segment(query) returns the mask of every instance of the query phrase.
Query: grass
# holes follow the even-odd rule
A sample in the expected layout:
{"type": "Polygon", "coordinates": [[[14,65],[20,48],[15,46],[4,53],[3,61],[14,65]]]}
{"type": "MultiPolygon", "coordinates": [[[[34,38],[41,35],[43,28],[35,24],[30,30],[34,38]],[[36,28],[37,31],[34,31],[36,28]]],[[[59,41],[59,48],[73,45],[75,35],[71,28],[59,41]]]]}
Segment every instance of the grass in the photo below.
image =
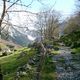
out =
{"type": "Polygon", "coordinates": [[[73,48],[71,54],[72,52],[73,61],[78,63],[79,65],[80,61],[80,47],[78,48],[73,48]]]}
{"type": "MultiPolygon", "coordinates": [[[[36,50],[34,49],[23,47],[25,48],[17,49],[18,50],[7,56],[1,57],[0,58],[0,62],[1,68],[4,78],[4,80],[14,80],[14,77],[16,73],[17,68],[26,64],[30,58],[31,58],[36,54],[36,50]],[[19,58],[17,57],[19,57],[21,52],[25,52],[26,54],[26,55],[19,58]]],[[[51,57],[47,56],[46,55],[45,61],[43,65],[43,66],[42,70],[41,75],[42,80],[56,80],[56,76],[57,76],[55,72],[55,68],[56,68],[54,63],[51,57]]],[[[31,80],[31,76],[29,74],[28,76],[24,76],[19,79],[21,80],[31,80]]],[[[57,50],[51,50],[51,53],[57,55],[55,54],[59,54],[59,51],[57,50]]],[[[6,47],[4,44],[3,47],[6,47]]],[[[34,75],[32,72],[31,75],[34,75]]]]}
{"type": "Polygon", "coordinates": [[[63,57],[58,60],[58,61],[64,63],[65,63],[65,59],[63,57]]]}
{"type": "Polygon", "coordinates": [[[46,56],[44,65],[43,66],[41,75],[42,79],[40,80],[56,80],[56,75],[55,71],[56,67],[54,63],[53,62],[52,58],[51,58],[47,56],[46,56]]]}
{"type": "MultiPolygon", "coordinates": [[[[16,71],[19,66],[22,66],[27,63],[28,59],[34,55],[35,54],[35,50],[31,50],[30,48],[23,48],[16,51],[16,52],[10,55],[3,57],[0,58],[0,63],[2,71],[4,76],[4,80],[13,80],[14,76],[16,71]],[[26,53],[26,55],[25,56],[18,59],[18,58],[20,55],[20,53],[21,51],[25,51],[26,53]]],[[[25,78],[25,80],[26,80],[26,79],[25,78]]]]}
{"type": "Polygon", "coordinates": [[[51,50],[51,53],[55,55],[59,54],[61,52],[58,50],[51,50]]]}
{"type": "Polygon", "coordinates": [[[76,54],[80,54],[80,47],[78,48],[73,48],[72,51],[73,52],[76,54]]]}
{"type": "Polygon", "coordinates": [[[0,48],[3,48],[8,47],[2,43],[0,43],[0,48]]]}

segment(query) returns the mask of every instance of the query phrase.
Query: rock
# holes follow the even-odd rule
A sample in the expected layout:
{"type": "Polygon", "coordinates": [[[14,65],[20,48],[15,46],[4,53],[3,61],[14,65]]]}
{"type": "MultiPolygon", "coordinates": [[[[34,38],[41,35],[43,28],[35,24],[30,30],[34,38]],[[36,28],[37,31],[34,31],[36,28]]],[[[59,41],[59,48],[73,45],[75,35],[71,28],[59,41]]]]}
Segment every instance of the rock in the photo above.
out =
{"type": "Polygon", "coordinates": [[[2,48],[2,52],[5,52],[10,53],[12,51],[8,48],[2,48]]]}
{"type": "Polygon", "coordinates": [[[26,52],[21,52],[19,56],[16,58],[19,59],[26,56],[26,52]]]}
{"type": "Polygon", "coordinates": [[[30,70],[32,69],[31,65],[27,64],[26,68],[30,70]]]}
{"type": "Polygon", "coordinates": [[[7,52],[3,52],[2,55],[3,56],[7,56],[7,52]]]}
{"type": "Polygon", "coordinates": [[[29,61],[30,66],[31,65],[35,65],[35,63],[31,58],[29,61]]]}
{"type": "Polygon", "coordinates": [[[20,71],[19,74],[20,77],[25,76],[28,74],[24,71],[20,71]]]}
{"type": "Polygon", "coordinates": [[[15,46],[11,45],[6,45],[11,49],[9,50],[13,51],[15,46]]]}
{"type": "Polygon", "coordinates": [[[22,72],[26,70],[24,67],[19,67],[18,70],[18,72],[22,71],[22,72]]]}
{"type": "Polygon", "coordinates": [[[20,76],[19,72],[16,73],[17,78],[21,77],[20,76]]]}
{"type": "Polygon", "coordinates": [[[0,54],[2,58],[2,56],[6,56],[10,54],[11,54],[11,50],[9,48],[5,47],[6,48],[1,48],[1,53],[0,54]]]}
{"type": "Polygon", "coordinates": [[[25,76],[26,76],[27,73],[26,72],[22,72],[22,75],[25,76]]]}
{"type": "Polygon", "coordinates": [[[46,48],[51,49],[53,49],[53,45],[47,45],[46,48]]]}

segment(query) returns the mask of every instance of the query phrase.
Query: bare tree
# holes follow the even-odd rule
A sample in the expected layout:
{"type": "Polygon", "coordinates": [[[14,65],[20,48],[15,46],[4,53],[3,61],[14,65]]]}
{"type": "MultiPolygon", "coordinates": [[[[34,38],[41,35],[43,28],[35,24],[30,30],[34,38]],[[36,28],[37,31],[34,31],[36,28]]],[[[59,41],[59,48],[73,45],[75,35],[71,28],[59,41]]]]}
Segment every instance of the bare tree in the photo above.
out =
{"type": "MultiPolygon", "coordinates": [[[[9,22],[9,15],[11,12],[24,12],[25,11],[26,12],[29,12],[25,10],[23,11],[23,10],[20,10],[20,11],[17,10],[14,11],[10,9],[13,8],[15,5],[21,6],[21,7],[23,6],[27,8],[32,4],[33,0],[28,5],[25,5],[21,3],[22,2],[21,0],[14,0],[12,1],[12,0],[2,0],[1,2],[2,2],[2,11],[0,16],[0,38],[1,38],[2,31],[4,30],[5,27],[7,26],[12,26],[12,23],[11,22],[9,22]],[[6,18],[6,17],[8,17],[6,18]],[[20,2],[20,3],[19,3],[20,2]]],[[[13,25],[14,26],[14,25],[13,25]]],[[[15,25],[16,26],[16,25],[15,25]]],[[[8,29],[8,28],[7,29],[8,29]]],[[[8,31],[8,30],[7,30],[8,31]]]]}
{"type": "Polygon", "coordinates": [[[75,31],[80,30],[80,16],[77,14],[73,16],[68,19],[65,25],[64,30],[64,34],[69,34],[75,31]]]}
{"type": "MultiPolygon", "coordinates": [[[[6,25],[10,26],[14,26],[9,20],[9,14],[12,13],[17,13],[15,12],[19,13],[17,12],[23,12],[27,13],[38,14],[36,13],[30,12],[25,9],[28,8],[33,2],[33,0],[28,4],[26,6],[23,2],[22,4],[22,0],[2,0],[2,10],[0,20],[0,38],[1,36],[2,29],[3,31],[4,29],[6,26],[6,25]],[[14,9],[16,10],[12,9],[15,5],[22,6],[26,7],[25,8],[24,10],[18,10],[14,9]],[[5,17],[8,16],[7,20],[6,21],[5,17]],[[10,6],[7,5],[8,3],[9,5],[10,6]],[[3,24],[5,25],[2,25],[3,24]]],[[[42,4],[40,5],[45,5],[40,1],[44,1],[42,0],[36,0],[40,3],[42,4]]],[[[16,24],[15,26],[17,26],[16,24]]],[[[21,27],[20,25],[19,27],[21,27]]]]}
{"type": "Polygon", "coordinates": [[[60,32],[58,31],[59,25],[59,16],[57,12],[53,11],[49,11],[49,12],[42,13],[44,12],[40,13],[39,13],[38,17],[38,21],[36,26],[38,27],[39,33],[41,37],[41,41],[43,39],[53,39],[51,38],[56,37],[54,36],[60,32]],[[56,32],[54,31],[57,30],[56,32]]]}
{"type": "MultiPolygon", "coordinates": [[[[45,31],[45,38],[50,39],[54,38],[56,33],[55,32],[55,30],[57,30],[58,27],[59,29],[59,21],[58,17],[60,16],[56,15],[57,13],[56,14],[54,10],[53,12],[49,13],[50,15],[48,19],[45,31]]],[[[60,32],[58,31],[56,31],[56,32],[60,32]]]]}
{"type": "Polygon", "coordinates": [[[0,24],[0,38],[1,36],[1,28],[2,22],[5,16],[6,10],[6,0],[3,0],[3,10],[1,15],[0,24]]]}
{"type": "MultiPolygon", "coordinates": [[[[0,38],[1,38],[2,30],[4,30],[5,27],[6,27],[6,25],[9,25],[7,24],[8,23],[8,19],[9,19],[9,14],[8,14],[8,11],[11,7],[14,6],[19,0],[14,1],[10,6],[7,7],[7,3],[9,3],[11,0],[2,0],[2,5],[4,6],[2,8],[1,18],[0,18],[0,38]],[[6,17],[6,15],[8,16],[8,19],[6,20],[6,19],[4,19],[6,17]],[[6,23],[4,24],[4,22],[6,23]],[[2,25],[4,26],[2,27],[2,25]],[[4,24],[4,25],[3,25],[4,24]]],[[[7,28],[8,29],[8,28],[7,28]]]]}

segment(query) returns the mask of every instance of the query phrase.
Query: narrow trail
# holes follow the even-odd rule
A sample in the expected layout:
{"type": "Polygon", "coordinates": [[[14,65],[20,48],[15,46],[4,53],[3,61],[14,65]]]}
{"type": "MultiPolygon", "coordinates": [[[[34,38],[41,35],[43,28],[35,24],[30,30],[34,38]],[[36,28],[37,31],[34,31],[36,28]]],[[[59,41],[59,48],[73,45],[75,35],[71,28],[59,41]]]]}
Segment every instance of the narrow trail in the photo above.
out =
{"type": "MultiPolygon", "coordinates": [[[[73,59],[70,48],[68,47],[61,46],[59,50],[60,52],[60,54],[55,55],[53,58],[53,59],[56,63],[55,62],[56,66],[56,71],[58,75],[57,78],[57,80],[80,80],[80,60],[78,60],[77,61],[73,59]]],[[[77,57],[75,58],[77,59],[77,57]]]]}

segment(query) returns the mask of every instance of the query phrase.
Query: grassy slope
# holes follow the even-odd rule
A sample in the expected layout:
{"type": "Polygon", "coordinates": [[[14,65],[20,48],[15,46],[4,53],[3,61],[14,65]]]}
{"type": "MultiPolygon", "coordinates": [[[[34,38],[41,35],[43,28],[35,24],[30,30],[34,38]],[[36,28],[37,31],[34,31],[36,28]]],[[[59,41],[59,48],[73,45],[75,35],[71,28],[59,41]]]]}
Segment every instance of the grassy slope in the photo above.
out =
{"type": "MultiPolygon", "coordinates": [[[[4,76],[4,80],[14,80],[14,78],[17,68],[26,64],[31,56],[31,59],[36,53],[36,52],[33,48],[33,50],[29,48],[20,48],[22,49],[18,49],[17,51],[10,55],[2,57],[0,57],[0,63],[2,71],[4,76]],[[18,59],[19,55],[20,57],[20,52],[22,52],[22,51],[26,52],[26,55],[18,59]]],[[[52,61],[51,58],[47,57],[46,56],[45,62],[43,66],[42,73],[42,80],[55,80],[56,75],[55,72],[55,64],[50,62],[52,61]]],[[[21,78],[19,79],[21,80],[32,80],[28,77],[30,76],[25,76],[21,78]]],[[[0,43],[0,47],[3,47],[1,48],[7,47],[4,43],[0,43]]],[[[52,52],[56,54],[59,52],[53,51],[52,52]]]]}
{"type": "Polygon", "coordinates": [[[66,35],[61,37],[61,40],[68,46],[72,46],[72,48],[75,48],[80,47],[80,30],[78,31],[76,31],[66,35]]]}
{"type": "Polygon", "coordinates": [[[80,54],[80,47],[78,48],[73,48],[72,51],[73,52],[77,54],[80,54]]]}
{"type": "Polygon", "coordinates": [[[0,40],[0,48],[2,44],[3,45],[6,46],[7,45],[11,45],[15,47],[16,48],[21,48],[21,46],[12,42],[1,39],[0,40]]]}
{"type": "Polygon", "coordinates": [[[4,80],[13,80],[14,74],[18,67],[21,66],[22,66],[27,63],[28,59],[33,56],[31,55],[34,55],[34,51],[29,49],[30,48],[24,48],[20,50],[19,50],[12,54],[11,55],[0,58],[0,63],[2,70],[2,71],[4,75],[4,80]],[[26,51],[26,55],[25,56],[18,59],[20,52],[21,51],[26,51]]]}
{"type": "Polygon", "coordinates": [[[77,53],[80,54],[80,30],[79,30],[77,31],[76,31],[66,35],[67,36],[62,36],[61,39],[67,46],[71,46],[72,50],[73,53],[77,53]]]}
{"type": "MultiPolygon", "coordinates": [[[[2,69],[2,71],[4,75],[4,80],[13,80],[15,75],[15,73],[18,67],[21,66],[22,66],[27,63],[29,58],[31,57],[31,59],[33,55],[34,56],[36,52],[34,51],[36,50],[32,50],[29,48],[22,48],[24,49],[20,49],[14,53],[10,55],[0,58],[0,62],[2,69]],[[26,56],[19,58],[21,59],[16,59],[18,58],[21,51],[26,51],[26,56]]],[[[44,65],[43,66],[43,70],[42,68],[41,74],[42,80],[55,80],[56,75],[55,70],[55,65],[52,61],[52,58],[51,58],[47,56],[46,56],[44,65]]],[[[30,80],[30,77],[29,79],[30,76],[25,76],[19,79],[22,80],[30,80]]]]}
{"type": "Polygon", "coordinates": [[[54,63],[53,62],[52,58],[48,56],[47,57],[46,55],[45,60],[42,70],[41,74],[42,78],[42,80],[56,80],[56,76],[57,76],[55,72],[56,72],[55,69],[56,71],[56,67],[54,63]]]}

